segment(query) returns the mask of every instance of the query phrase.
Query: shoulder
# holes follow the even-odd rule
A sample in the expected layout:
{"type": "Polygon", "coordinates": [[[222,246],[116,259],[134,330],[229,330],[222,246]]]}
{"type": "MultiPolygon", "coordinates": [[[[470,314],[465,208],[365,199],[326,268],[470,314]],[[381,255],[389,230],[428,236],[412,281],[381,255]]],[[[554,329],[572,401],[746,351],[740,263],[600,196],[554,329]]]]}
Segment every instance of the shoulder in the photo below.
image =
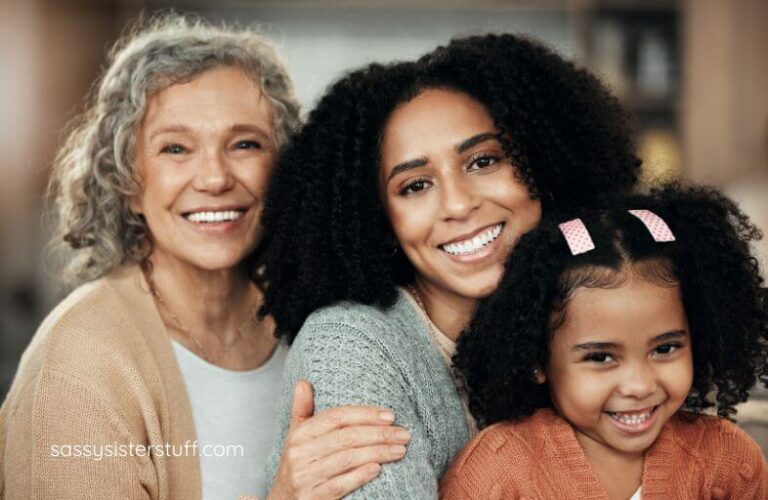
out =
{"type": "Polygon", "coordinates": [[[521,421],[508,421],[494,424],[486,428],[471,440],[455,457],[449,469],[443,477],[440,484],[441,497],[461,499],[478,498],[504,498],[514,494],[517,498],[525,489],[526,482],[538,477],[538,472],[534,470],[541,459],[539,455],[541,450],[540,441],[539,424],[535,415],[521,421]]]}
{"type": "Polygon", "coordinates": [[[284,374],[284,384],[292,384],[299,378],[310,380],[315,390],[316,405],[322,408],[347,404],[374,404],[403,409],[415,399],[421,402],[429,401],[444,390],[442,384],[456,392],[452,381],[427,332],[422,332],[418,318],[406,308],[410,307],[401,296],[392,307],[384,308],[356,303],[342,302],[321,309],[313,313],[304,323],[291,347],[284,374]]]}
{"type": "Polygon", "coordinates": [[[458,474],[470,471],[474,474],[481,473],[482,469],[494,468],[493,464],[507,463],[510,458],[514,458],[515,462],[531,463],[530,458],[541,451],[545,440],[545,435],[543,431],[549,424],[549,417],[538,412],[531,416],[519,421],[508,421],[496,423],[484,429],[468,443],[456,457],[451,468],[452,472],[458,474]]]}
{"type": "Polygon", "coordinates": [[[390,308],[344,301],[317,310],[308,317],[298,334],[292,350],[301,350],[318,343],[327,345],[336,343],[339,349],[354,347],[390,352],[413,348],[423,342],[424,336],[419,333],[419,324],[406,299],[401,295],[390,308]]]}
{"type": "Polygon", "coordinates": [[[538,410],[535,414],[518,421],[506,421],[497,423],[485,428],[467,444],[454,461],[454,467],[460,468],[487,465],[491,462],[498,461],[506,461],[506,457],[515,457],[521,460],[543,451],[549,436],[552,432],[556,432],[567,423],[562,422],[554,413],[548,410],[538,410]]]}
{"type": "Polygon", "coordinates": [[[41,324],[21,358],[17,379],[30,379],[35,377],[43,370],[55,371],[87,382],[107,364],[122,362],[134,357],[139,335],[131,319],[133,313],[113,285],[113,279],[111,275],[83,285],[74,290],[51,311],[41,324]]]}
{"type": "Polygon", "coordinates": [[[745,431],[732,421],[714,416],[706,415],[694,415],[682,411],[668,422],[678,439],[688,444],[693,451],[709,452],[719,448],[725,454],[730,454],[735,451],[755,449],[759,451],[759,447],[745,431]]]}
{"type": "Polygon", "coordinates": [[[386,328],[390,328],[396,324],[396,319],[401,312],[402,304],[400,298],[394,305],[388,308],[348,301],[343,301],[317,310],[308,317],[303,328],[318,325],[338,325],[364,331],[386,328]]]}
{"type": "Polygon", "coordinates": [[[670,424],[680,444],[688,448],[691,453],[699,457],[705,462],[713,465],[713,470],[718,470],[727,474],[736,473],[744,479],[749,481],[760,471],[766,474],[766,462],[761,448],[746,432],[733,422],[726,419],[704,415],[693,416],[689,414],[681,414],[670,420],[670,424]]]}

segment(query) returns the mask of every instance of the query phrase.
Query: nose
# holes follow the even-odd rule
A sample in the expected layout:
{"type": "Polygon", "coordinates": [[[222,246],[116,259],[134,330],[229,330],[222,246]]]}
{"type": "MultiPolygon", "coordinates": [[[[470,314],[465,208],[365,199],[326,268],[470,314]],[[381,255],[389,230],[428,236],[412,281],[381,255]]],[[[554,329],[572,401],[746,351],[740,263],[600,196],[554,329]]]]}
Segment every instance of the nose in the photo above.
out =
{"type": "Polygon", "coordinates": [[[226,157],[221,151],[215,150],[204,151],[204,153],[201,158],[194,184],[195,189],[215,195],[225,192],[233,187],[234,181],[231,170],[226,157]]]}
{"type": "Polygon", "coordinates": [[[481,198],[472,182],[464,176],[457,176],[459,177],[446,179],[443,184],[443,188],[441,191],[441,204],[446,219],[464,219],[476,209],[480,204],[481,198]]]}
{"type": "Polygon", "coordinates": [[[641,400],[653,394],[657,391],[658,387],[656,370],[647,363],[637,363],[627,366],[619,388],[620,396],[641,400]]]}

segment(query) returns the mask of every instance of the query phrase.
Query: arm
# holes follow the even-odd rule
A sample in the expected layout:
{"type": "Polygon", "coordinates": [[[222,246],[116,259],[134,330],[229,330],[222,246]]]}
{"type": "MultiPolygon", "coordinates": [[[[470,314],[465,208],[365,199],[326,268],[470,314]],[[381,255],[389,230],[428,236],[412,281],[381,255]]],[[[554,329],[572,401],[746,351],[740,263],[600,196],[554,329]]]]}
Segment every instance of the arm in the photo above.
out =
{"type": "Polygon", "coordinates": [[[392,426],[394,414],[382,408],[358,406],[332,408],[313,417],[313,398],[311,385],[307,381],[299,380],[295,387],[290,417],[290,424],[274,485],[268,496],[267,500],[317,498],[337,499],[349,494],[377,476],[380,470],[380,464],[399,459],[403,456],[410,435],[404,429],[392,426]]]}
{"type": "MultiPolygon", "coordinates": [[[[349,496],[349,498],[407,498],[422,499],[437,498],[437,475],[429,459],[429,444],[426,431],[412,402],[409,383],[390,357],[390,353],[377,340],[378,336],[393,335],[392,331],[365,331],[343,324],[312,323],[308,320],[293,346],[286,371],[285,383],[289,389],[295,380],[302,378],[309,380],[315,389],[315,405],[318,411],[345,405],[367,405],[393,409],[398,425],[409,429],[412,437],[405,456],[402,460],[382,465],[380,475],[349,496]]],[[[288,416],[287,405],[282,403],[279,418],[281,430],[278,441],[280,449],[287,432],[288,416]]]]}
{"type": "Polygon", "coordinates": [[[149,457],[128,456],[124,457],[108,457],[102,445],[141,443],[129,430],[117,411],[109,405],[87,385],[69,375],[54,370],[44,370],[20,395],[16,408],[10,410],[5,423],[7,438],[4,456],[5,495],[9,498],[102,498],[149,499],[158,495],[154,470],[149,457]]]}

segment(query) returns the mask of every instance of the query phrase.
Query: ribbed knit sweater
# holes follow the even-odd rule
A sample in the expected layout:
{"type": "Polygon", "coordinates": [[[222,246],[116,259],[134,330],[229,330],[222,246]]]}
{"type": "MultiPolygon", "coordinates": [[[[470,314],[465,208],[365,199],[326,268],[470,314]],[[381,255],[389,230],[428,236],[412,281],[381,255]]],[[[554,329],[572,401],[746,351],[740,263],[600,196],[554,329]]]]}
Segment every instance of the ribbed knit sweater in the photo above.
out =
{"type": "Polygon", "coordinates": [[[200,498],[200,463],[193,450],[182,446],[196,442],[196,435],[190,403],[174,352],[139,266],[129,266],[77,289],[46,318],[22,357],[18,371],[7,398],[0,409],[0,499],[139,499],[194,500],[200,498]],[[162,451],[148,456],[145,451],[134,451],[137,445],[160,447],[162,451]]]}
{"type": "MultiPolygon", "coordinates": [[[[441,497],[448,500],[554,499],[558,498],[609,500],[580,445],[570,424],[550,410],[539,410],[532,416],[518,423],[506,422],[489,426],[467,445],[456,458],[441,482],[441,497]]],[[[729,421],[713,417],[702,416],[690,422],[675,416],[666,423],[654,444],[646,451],[643,465],[642,500],[757,499],[768,499],[768,466],[760,448],[745,432],[729,421]]]]}
{"type": "Polygon", "coordinates": [[[309,380],[314,388],[316,412],[342,405],[376,405],[392,409],[396,417],[395,424],[407,428],[412,435],[405,457],[397,462],[383,465],[379,476],[347,497],[355,499],[436,499],[438,495],[438,481],[454,456],[469,439],[466,417],[459,395],[449,370],[433,342],[424,322],[401,290],[397,301],[391,308],[383,309],[348,302],[324,308],[310,315],[300,331],[289,353],[278,411],[279,435],[269,461],[268,477],[274,478],[282,445],[288,428],[292,388],[299,377],[309,380]]]}

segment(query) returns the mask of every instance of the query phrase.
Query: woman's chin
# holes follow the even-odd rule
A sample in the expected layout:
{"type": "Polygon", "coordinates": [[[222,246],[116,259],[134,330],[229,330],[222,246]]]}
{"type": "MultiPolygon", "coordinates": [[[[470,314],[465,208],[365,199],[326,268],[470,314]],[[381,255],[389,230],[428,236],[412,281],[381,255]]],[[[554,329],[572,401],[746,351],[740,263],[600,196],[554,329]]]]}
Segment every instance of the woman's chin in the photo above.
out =
{"type": "Polygon", "coordinates": [[[233,252],[223,249],[218,252],[201,252],[193,254],[180,255],[174,256],[170,259],[155,259],[156,265],[163,265],[163,261],[170,263],[174,261],[183,268],[192,269],[203,272],[224,272],[237,268],[242,262],[248,254],[241,251],[233,252]]]}
{"type": "Polygon", "coordinates": [[[482,279],[463,278],[453,279],[446,284],[451,293],[468,299],[479,300],[486,298],[495,291],[499,282],[500,276],[483,277],[482,279]]]}

